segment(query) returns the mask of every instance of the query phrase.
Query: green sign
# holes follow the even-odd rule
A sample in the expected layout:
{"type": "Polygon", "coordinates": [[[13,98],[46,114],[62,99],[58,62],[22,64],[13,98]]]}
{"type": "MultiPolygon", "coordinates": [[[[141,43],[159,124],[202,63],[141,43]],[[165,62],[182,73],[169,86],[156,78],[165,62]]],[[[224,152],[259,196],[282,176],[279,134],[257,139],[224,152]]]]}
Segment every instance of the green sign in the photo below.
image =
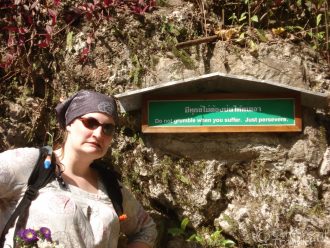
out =
{"type": "Polygon", "coordinates": [[[197,99],[165,100],[147,100],[147,128],[159,127],[170,128],[193,127],[267,127],[296,126],[296,98],[269,98],[248,99],[213,99],[201,100],[197,99]]]}
{"type": "Polygon", "coordinates": [[[287,125],[295,125],[295,110],[294,99],[253,99],[245,100],[241,99],[237,100],[230,100],[202,100],[153,101],[149,101],[149,109],[148,120],[149,126],[184,126],[188,127],[197,126],[242,126],[287,125]]]}

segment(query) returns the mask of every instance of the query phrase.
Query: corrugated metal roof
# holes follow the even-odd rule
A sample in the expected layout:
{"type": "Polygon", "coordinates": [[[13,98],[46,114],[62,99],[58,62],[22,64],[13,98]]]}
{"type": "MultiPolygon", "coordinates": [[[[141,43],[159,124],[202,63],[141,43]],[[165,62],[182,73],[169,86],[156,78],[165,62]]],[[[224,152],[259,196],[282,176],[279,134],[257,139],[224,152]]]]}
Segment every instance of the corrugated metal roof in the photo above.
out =
{"type": "Polygon", "coordinates": [[[115,96],[119,101],[120,108],[122,112],[127,112],[139,109],[142,107],[142,99],[146,96],[171,96],[187,94],[193,95],[194,94],[221,93],[300,93],[301,97],[301,102],[303,106],[314,108],[323,108],[327,107],[327,95],[323,93],[318,93],[303,89],[282,84],[266,80],[260,80],[220,73],[217,72],[200,76],[177,81],[173,81],[146,88],[115,95],[115,96]]]}

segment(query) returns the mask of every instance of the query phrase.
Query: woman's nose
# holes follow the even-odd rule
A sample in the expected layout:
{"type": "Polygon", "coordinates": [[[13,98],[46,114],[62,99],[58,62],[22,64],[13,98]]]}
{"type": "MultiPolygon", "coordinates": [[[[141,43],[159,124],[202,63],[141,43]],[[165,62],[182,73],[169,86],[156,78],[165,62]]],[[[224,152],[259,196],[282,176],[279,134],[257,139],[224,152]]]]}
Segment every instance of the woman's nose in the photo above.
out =
{"type": "Polygon", "coordinates": [[[103,131],[102,128],[103,130],[102,126],[98,126],[95,130],[93,130],[94,135],[99,137],[103,135],[103,131]]]}

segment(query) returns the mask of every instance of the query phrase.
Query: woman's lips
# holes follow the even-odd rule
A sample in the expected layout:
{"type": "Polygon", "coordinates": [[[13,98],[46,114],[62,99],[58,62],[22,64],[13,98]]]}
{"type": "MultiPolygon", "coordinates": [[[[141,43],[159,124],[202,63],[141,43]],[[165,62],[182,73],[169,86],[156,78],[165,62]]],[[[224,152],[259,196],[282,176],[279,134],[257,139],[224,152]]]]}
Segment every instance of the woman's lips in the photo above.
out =
{"type": "Polygon", "coordinates": [[[101,149],[102,148],[100,144],[96,142],[87,142],[87,143],[97,147],[101,149]]]}

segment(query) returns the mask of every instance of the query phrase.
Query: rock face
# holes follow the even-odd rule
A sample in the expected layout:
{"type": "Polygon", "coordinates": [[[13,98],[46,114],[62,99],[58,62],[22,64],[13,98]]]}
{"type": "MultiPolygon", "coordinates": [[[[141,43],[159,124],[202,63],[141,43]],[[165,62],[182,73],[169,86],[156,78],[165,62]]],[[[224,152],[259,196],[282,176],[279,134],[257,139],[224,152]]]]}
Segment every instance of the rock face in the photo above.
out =
{"type": "MultiPolygon", "coordinates": [[[[330,245],[328,235],[330,224],[328,205],[329,185],[328,177],[329,169],[328,149],[329,143],[329,121],[325,111],[303,108],[303,131],[299,133],[268,133],[182,134],[140,134],[140,141],[131,151],[132,156],[124,156],[125,177],[132,178],[135,186],[147,195],[153,207],[162,213],[174,213],[181,220],[188,216],[191,225],[198,230],[204,226],[219,228],[241,247],[326,247],[330,245]]],[[[260,46],[257,58],[249,53],[238,54],[228,50],[226,43],[218,41],[215,45],[209,64],[210,72],[216,71],[267,80],[319,92],[327,92],[330,83],[322,66],[316,70],[313,53],[291,44],[281,43],[270,45],[264,44],[260,46]],[[226,64],[223,62],[226,56],[226,64]]],[[[161,57],[159,64],[160,83],[178,78],[180,79],[205,74],[204,62],[198,61],[197,69],[178,72],[169,69],[175,60],[161,57]]],[[[188,247],[192,244],[177,240],[177,238],[168,242],[168,247],[188,247]]],[[[133,129],[140,129],[137,124],[133,129]]]]}
{"type": "Polygon", "coordinates": [[[329,224],[328,220],[327,196],[328,183],[326,174],[328,161],[325,152],[327,148],[327,139],[325,129],[322,125],[316,123],[317,115],[306,110],[309,117],[304,124],[304,131],[300,133],[279,134],[275,133],[241,134],[175,134],[143,135],[145,145],[139,144],[133,149],[131,159],[124,159],[127,173],[124,177],[133,178],[138,189],[143,189],[143,194],[148,195],[154,205],[164,212],[169,209],[176,212],[180,220],[187,216],[195,228],[212,224],[246,245],[253,247],[260,245],[268,245],[280,247],[300,247],[304,243],[307,247],[317,243],[321,247],[326,247],[327,241],[326,237],[329,224]]]}
{"type": "MultiPolygon", "coordinates": [[[[159,228],[159,242],[156,248],[201,247],[221,247],[220,240],[207,241],[209,236],[219,227],[225,237],[234,241],[237,247],[330,247],[330,183],[328,178],[330,171],[329,145],[330,137],[330,122],[328,110],[303,108],[303,131],[299,133],[247,133],[195,134],[141,134],[140,129],[141,117],[139,111],[121,116],[122,130],[115,140],[111,153],[113,163],[123,176],[123,180],[155,217],[159,228]],[[187,229],[173,237],[166,232],[173,226],[173,220],[182,221],[186,216],[190,221],[187,229]],[[185,242],[191,232],[196,232],[205,238],[203,242],[185,242]]],[[[315,51],[301,43],[295,43],[272,37],[252,48],[234,45],[230,41],[218,40],[212,43],[193,46],[185,49],[186,53],[163,52],[161,46],[166,46],[161,42],[169,38],[164,30],[174,23],[178,29],[192,25],[193,4],[171,0],[168,7],[163,7],[146,16],[143,23],[131,17],[121,20],[121,35],[128,37],[128,41],[107,35],[115,29],[110,23],[97,30],[99,39],[95,42],[94,63],[83,65],[76,62],[74,53],[67,53],[60,72],[54,76],[53,94],[58,97],[79,88],[86,87],[113,94],[214,72],[219,72],[259,79],[264,79],[317,92],[328,93],[330,85],[329,68],[315,51]],[[143,61],[148,61],[148,68],[141,73],[143,61]],[[163,29],[156,29],[157,25],[163,25],[163,29]]],[[[0,151],[14,146],[41,145],[48,139],[44,132],[55,126],[54,116],[50,119],[45,118],[50,111],[46,101],[35,98],[19,98],[11,99],[1,95],[0,151]]],[[[77,48],[81,42],[78,34],[75,41],[77,48]]]]}

